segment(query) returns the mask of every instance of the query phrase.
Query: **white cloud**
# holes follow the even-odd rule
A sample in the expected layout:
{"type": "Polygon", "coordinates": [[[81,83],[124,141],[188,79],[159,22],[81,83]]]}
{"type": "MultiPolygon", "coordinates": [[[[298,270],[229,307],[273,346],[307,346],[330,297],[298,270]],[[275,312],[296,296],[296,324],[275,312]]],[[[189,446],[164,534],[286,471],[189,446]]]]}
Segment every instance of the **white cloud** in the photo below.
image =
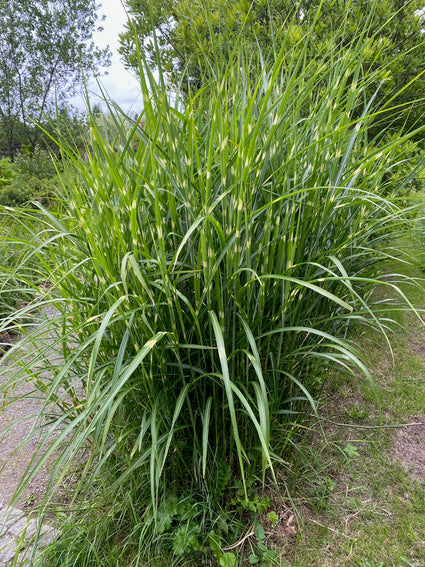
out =
{"type": "MultiPolygon", "coordinates": [[[[100,81],[109,98],[121,107],[127,112],[132,110],[136,111],[140,111],[142,105],[140,93],[140,87],[137,79],[130,72],[126,71],[118,53],[119,41],[119,33],[123,30],[127,17],[123,6],[120,0],[102,0],[102,4],[98,10],[99,17],[106,15],[105,21],[101,22],[104,31],[95,33],[93,38],[96,45],[102,48],[109,45],[112,53],[112,63],[108,70],[108,75],[101,77],[100,81]]],[[[93,104],[97,102],[99,90],[95,81],[90,81],[89,86],[90,99],[93,104]]],[[[82,97],[74,97],[70,102],[80,108],[84,108],[84,102],[82,97]]]]}

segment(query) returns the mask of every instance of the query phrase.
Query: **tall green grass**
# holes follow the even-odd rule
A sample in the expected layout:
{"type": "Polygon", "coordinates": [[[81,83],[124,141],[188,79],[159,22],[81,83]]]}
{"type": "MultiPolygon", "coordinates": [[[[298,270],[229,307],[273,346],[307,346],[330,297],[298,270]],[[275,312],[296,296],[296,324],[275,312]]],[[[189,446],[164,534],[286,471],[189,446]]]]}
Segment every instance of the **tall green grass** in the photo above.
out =
{"type": "Polygon", "coordinates": [[[20,326],[30,323],[29,313],[21,320],[16,316],[18,311],[26,308],[27,304],[33,300],[34,294],[40,284],[44,283],[46,273],[34,253],[34,249],[38,247],[43,248],[44,223],[35,213],[34,208],[26,210],[21,208],[18,213],[10,207],[3,207],[0,216],[0,257],[1,267],[0,290],[0,320],[3,324],[2,332],[10,331],[12,333],[21,332],[20,326]],[[28,247],[28,242],[32,242],[32,249],[28,247]]]}
{"type": "Polygon", "coordinates": [[[88,528],[78,522],[78,515],[63,525],[64,537],[51,553],[51,565],[159,565],[165,557],[184,562],[187,554],[195,555],[194,563],[213,562],[213,557],[234,565],[233,553],[220,555],[220,547],[236,538],[236,505],[249,510],[254,482],[275,481],[276,467],[291,458],[293,425],[314,409],[328,371],[360,372],[367,381],[372,378],[348,337],[351,325],[374,324],[383,331],[387,326],[372,309],[371,292],[378,284],[384,244],[404,226],[406,216],[397,204],[398,187],[386,187],[388,166],[398,160],[397,148],[413,134],[391,137],[389,142],[368,139],[368,127],[376,118],[374,97],[364,98],[374,84],[378,93],[382,70],[365,69],[363,36],[358,37],[345,49],[318,54],[312,61],[302,56],[307,35],[297,47],[283,44],[270,64],[253,60],[237,45],[231,60],[206,69],[201,90],[170,97],[160,76],[159,81],[141,64],[141,86],[145,111],[135,122],[112,103],[107,108],[118,134],[111,140],[94,117],[86,160],[75,155],[63,139],[59,141],[70,168],[70,177],[64,176],[63,214],[43,211],[48,237],[44,247],[30,246],[29,255],[37,258],[52,286],[34,301],[40,306],[53,302],[58,315],[46,323],[53,338],[47,343],[40,340],[40,328],[23,339],[37,349],[14,348],[9,355],[22,370],[8,386],[30,379],[46,397],[45,413],[38,418],[46,437],[22,484],[22,488],[53,453],[56,462],[51,489],[63,482],[78,464],[78,477],[67,507],[91,518],[88,528]],[[52,362],[54,349],[60,351],[63,363],[52,362]]]}

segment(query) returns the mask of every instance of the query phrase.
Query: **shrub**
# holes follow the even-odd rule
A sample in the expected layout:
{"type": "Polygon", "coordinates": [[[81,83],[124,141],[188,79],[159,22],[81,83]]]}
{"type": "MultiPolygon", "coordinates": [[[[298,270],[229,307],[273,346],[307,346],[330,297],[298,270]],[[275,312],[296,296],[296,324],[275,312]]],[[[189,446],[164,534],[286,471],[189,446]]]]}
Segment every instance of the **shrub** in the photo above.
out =
{"type": "MultiPolygon", "coordinates": [[[[57,338],[43,349],[38,342],[37,355],[23,356],[17,347],[9,352],[25,370],[12,384],[32,376],[47,399],[40,425],[48,412],[46,438],[57,432],[22,487],[51,454],[56,456],[55,482],[60,483],[72,463],[84,461],[74,499],[84,517],[86,499],[90,499],[89,523],[82,534],[72,535],[77,519],[62,527],[72,538],[63,540],[52,550],[49,564],[75,565],[79,556],[94,564],[125,564],[129,557],[140,557],[139,565],[172,555],[178,564],[189,553],[198,566],[213,553],[221,564],[236,564],[234,553],[221,553],[222,542],[234,539],[240,526],[234,515],[260,511],[251,491],[256,482],[276,481],[275,466],[288,456],[294,423],[312,411],[329,369],[370,376],[351,342],[344,338],[351,325],[372,324],[384,328],[369,302],[382,259],[380,248],[400,226],[404,216],[385,185],[388,166],[397,158],[397,148],[410,139],[401,135],[377,150],[368,146],[368,125],[374,113],[373,100],[363,100],[376,76],[362,73],[362,37],[357,37],[345,52],[318,53],[316,59],[307,62],[298,56],[288,60],[287,46],[283,44],[272,67],[251,67],[248,54],[236,48],[232,60],[206,69],[205,90],[181,100],[177,97],[171,102],[163,83],[141,73],[145,112],[136,123],[113,107],[109,108],[119,134],[109,142],[93,118],[92,152],[85,161],[67,152],[79,175],[72,171],[64,188],[66,211],[62,214],[44,213],[49,246],[33,246],[28,256],[37,255],[53,287],[47,296],[63,314],[48,323],[57,338]],[[65,361],[58,368],[49,363],[49,351],[57,345],[65,361]],[[39,374],[41,362],[52,372],[39,374]]],[[[37,333],[25,339],[37,344],[37,333]]]]}
{"type": "Polygon", "coordinates": [[[2,160],[0,183],[0,206],[15,207],[20,207],[34,200],[41,201],[46,204],[50,198],[57,196],[57,190],[60,185],[58,174],[61,168],[55,157],[52,156],[46,151],[36,147],[33,153],[23,152],[17,155],[14,163],[12,164],[7,160],[2,160]]]}
{"type": "Polygon", "coordinates": [[[0,188],[6,185],[10,184],[13,178],[17,175],[16,170],[8,159],[4,158],[0,160],[0,188]]]}
{"type": "Polygon", "coordinates": [[[36,200],[45,204],[51,199],[58,195],[58,188],[60,184],[58,177],[40,179],[40,178],[33,176],[21,174],[13,179],[11,183],[0,189],[0,206],[17,207],[25,205],[31,201],[36,200]]]}
{"type": "Polygon", "coordinates": [[[32,152],[20,152],[15,159],[15,166],[21,175],[38,178],[39,179],[49,179],[56,176],[59,163],[55,156],[37,146],[32,152]]]}

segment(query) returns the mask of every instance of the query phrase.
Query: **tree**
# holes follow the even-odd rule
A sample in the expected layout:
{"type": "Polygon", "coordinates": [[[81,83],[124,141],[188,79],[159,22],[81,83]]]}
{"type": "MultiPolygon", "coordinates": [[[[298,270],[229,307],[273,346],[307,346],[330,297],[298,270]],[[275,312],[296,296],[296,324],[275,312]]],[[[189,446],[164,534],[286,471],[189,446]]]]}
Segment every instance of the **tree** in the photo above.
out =
{"type": "MultiPolygon", "coordinates": [[[[394,100],[394,105],[417,100],[410,117],[412,128],[425,108],[422,101],[425,81],[419,80],[409,85],[425,68],[424,33],[424,2],[419,0],[286,0],[126,0],[129,18],[125,31],[120,36],[120,51],[127,66],[137,71],[138,67],[136,43],[136,35],[150,66],[155,67],[159,64],[152,33],[155,27],[162,69],[169,71],[172,82],[177,85],[183,70],[187,69],[190,82],[200,85],[204,65],[214,62],[215,57],[229,58],[236,41],[243,41],[251,57],[258,56],[260,46],[263,57],[274,54],[284,42],[289,50],[303,49],[307,29],[310,34],[306,56],[313,58],[318,52],[330,51],[330,43],[342,50],[349,47],[352,40],[367,26],[367,43],[363,46],[367,53],[365,72],[381,67],[383,84],[377,101],[386,100],[399,93],[394,100]]],[[[377,84],[372,84],[370,93],[377,89],[377,84]]]]}
{"type": "Polygon", "coordinates": [[[14,154],[18,131],[24,129],[29,143],[34,147],[39,137],[39,130],[32,125],[40,122],[46,113],[75,92],[77,85],[81,84],[83,75],[87,77],[98,72],[99,66],[109,64],[109,49],[97,49],[92,40],[93,32],[97,26],[96,0],[0,0],[0,123],[2,127],[2,137],[10,157],[14,154]]]}

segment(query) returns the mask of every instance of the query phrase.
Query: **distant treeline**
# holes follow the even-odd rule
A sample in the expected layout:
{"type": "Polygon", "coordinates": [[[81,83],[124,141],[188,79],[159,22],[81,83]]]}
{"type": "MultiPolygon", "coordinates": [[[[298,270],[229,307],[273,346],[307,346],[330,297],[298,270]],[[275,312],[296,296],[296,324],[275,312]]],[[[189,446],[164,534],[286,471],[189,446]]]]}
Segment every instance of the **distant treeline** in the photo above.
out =
{"type": "MultiPolygon", "coordinates": [[[[20,142],[14,142],[12,146],[8,145],[0,145],[0,158],[9,157],[10,157],[11,151],[12,149],[13,155],[15,155],[20,151],[21,151],[23,144],[20,142]]],[[[29,147],[25,145],[24,145],[24,147],[29,147]]]]}
{"type": "Polygon", "coordinates": [[[0,159],[7,158],[14,161],[14,159],[19,153],[26,154],[29,156],[33,154],[37,146],[38,147],[51,153],[58,154],[60,150],[56,144],[48,144],[44,143],[44,140],[41,140],[34,146],[28,143],[19,142],[15,142],[11,145],[5,144],[0,144],[0,159]]]}

